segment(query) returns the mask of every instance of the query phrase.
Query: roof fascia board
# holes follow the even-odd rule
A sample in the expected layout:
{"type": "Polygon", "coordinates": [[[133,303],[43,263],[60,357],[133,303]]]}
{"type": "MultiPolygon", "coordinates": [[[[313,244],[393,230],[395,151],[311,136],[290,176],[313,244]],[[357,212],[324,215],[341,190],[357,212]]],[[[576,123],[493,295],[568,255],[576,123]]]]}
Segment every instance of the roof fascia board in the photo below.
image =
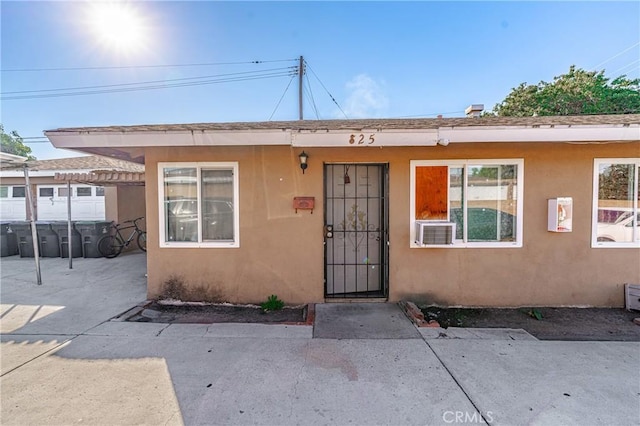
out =
{"type": "MultiPolygon", "coordinates": [[[[92,170],[97,169],[95,168],[83,169],[66,169],[68,170],[60,169],[38,170],[29,169],[29,177],[52,177],[59,173],[85,173],[92,170]]],[[[8,178],[11,177],[24,177],[24,170],[22,169],[4,170],[0,171],[0,177],[8,178]]]]}
{"type": "Polygon", "coordinates": [[[253,145],[290,145],[291,137],[289,131],[276,130],[278,131],[177,131],[170,132],[158,131],[118,132],[44,132],[55,147],[60,148],[107,147],[117,148],[130,147],[177,146],[230,146],[253,145]]]}
{"type": "Polygon", "coordinates": [[[556,126],[522,127],[518,128],[510,127],[475,127],[439,128],[439,138],[448,139],[450,143],[512,142],[594,142],[617,141],[640,141],[640,125],[616,126],[556,126]]]}
{"type": "Polygon", "coordinates": [[[53,145],[58,148],[77,149],[92,147],[119,148],[169,146],[237,146],[280,145],[300,147],[416,146],[435,146],[438,140],[446,140],[450,143],[532,142],[583,142],[636,141],[640,140],[640,124],[629,125],[585,125],[527,126],[497,126],[441,127],[437,129],[385,129],[295,130],[288,129],[268,130],[181,131],[87,132],[50,131],[45,133],[53,145]]]}

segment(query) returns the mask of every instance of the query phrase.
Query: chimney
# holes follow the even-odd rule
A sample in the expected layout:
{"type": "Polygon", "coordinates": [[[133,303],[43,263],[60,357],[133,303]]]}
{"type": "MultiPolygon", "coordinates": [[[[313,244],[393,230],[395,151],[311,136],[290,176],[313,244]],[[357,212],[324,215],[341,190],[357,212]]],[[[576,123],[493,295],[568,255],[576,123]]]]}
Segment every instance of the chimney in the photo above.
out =
{"type": "Polygon", "coordinates": [[[484,108],[484,104],[473,104],[466,108],[465,113],[467,117],[471,117],[475,118],[480,117],[481,114],[484,108]]]}

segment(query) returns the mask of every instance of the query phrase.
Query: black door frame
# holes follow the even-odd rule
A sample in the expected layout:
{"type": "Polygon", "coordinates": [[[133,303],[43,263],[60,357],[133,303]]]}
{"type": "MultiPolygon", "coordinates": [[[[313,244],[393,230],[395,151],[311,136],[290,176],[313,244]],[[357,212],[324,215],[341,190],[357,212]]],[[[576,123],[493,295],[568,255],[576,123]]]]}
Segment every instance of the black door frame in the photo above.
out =
{"type": "MultiPolygon", "coordinates": [[[[324,295],[326,299],[379,299],[383,298],[387,301],[389,294],[389,163],[353,163],[333,162],[331,163],[324,163],[323,172],[324,172],[323,181],[324,191],[323,195],[324,207],[324,233],[323,237],[324,245],[324,295]],[[356,172],[356,167],[367,166],[367,167],[374,166],[379,168],[380,176],[379,182],[380,188],[379,194],[380,204],[380,212],[379,247],[380,259],[379,276],[381,289],[374,291],[360,291],[345,293],[328,292],[328,280],[329,266],[333,265],[328,257],[327,242],[328,232],[336,233],[337,229],[327,229],[329,209],[328,208],[328,197],[329,175],[328,171],[337,166],[345,169],[353,167],[353,172],[356,172]]],[[[357,174],[353,173],[351,179],[357,179],[357,174]]]]}

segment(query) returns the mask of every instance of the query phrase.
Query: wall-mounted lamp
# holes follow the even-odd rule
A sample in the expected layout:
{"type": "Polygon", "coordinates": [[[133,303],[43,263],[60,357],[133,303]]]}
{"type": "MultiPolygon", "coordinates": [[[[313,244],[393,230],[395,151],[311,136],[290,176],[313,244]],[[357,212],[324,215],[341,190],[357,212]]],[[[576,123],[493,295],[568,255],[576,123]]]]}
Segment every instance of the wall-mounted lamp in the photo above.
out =
{"type": "Polygon", "coordinates": [[[443,138],[439,139],[438,139],[437,143],[442,146],[447,146],[449,143],[450,142],[449,139],[443,138]]]}
{"type": "Polygon", "coordinates": [[[307,161],[309,157],[308,154],[307,154],[303,151],[299,156],[300,166],[302,170],[303,173],[303,175],[308,166],[307,161]]]}

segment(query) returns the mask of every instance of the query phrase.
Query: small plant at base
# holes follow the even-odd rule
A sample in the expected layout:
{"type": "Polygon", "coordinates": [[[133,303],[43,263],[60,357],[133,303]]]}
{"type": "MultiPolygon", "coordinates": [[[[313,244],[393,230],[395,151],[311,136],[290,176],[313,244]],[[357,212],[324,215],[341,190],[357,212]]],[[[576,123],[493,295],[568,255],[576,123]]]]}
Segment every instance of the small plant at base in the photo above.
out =
{"type": "Polygon", "coordinates": [[[262,310],[266,312],[271,311],[281,310],[284,306],[285,305],[283,301],[279,299],[278,299],[277,295],[272,295],[267,298],[267,301],[263,302],[260,306],[261,306],[262,310]]]}
{"type": "Polygon", "coordinates": [[[540,310],[535,308],[531,308],[527,313],[530,317],[534,318],[537,320],[542,320],[543,318],[543,316],[540,310]]]}

